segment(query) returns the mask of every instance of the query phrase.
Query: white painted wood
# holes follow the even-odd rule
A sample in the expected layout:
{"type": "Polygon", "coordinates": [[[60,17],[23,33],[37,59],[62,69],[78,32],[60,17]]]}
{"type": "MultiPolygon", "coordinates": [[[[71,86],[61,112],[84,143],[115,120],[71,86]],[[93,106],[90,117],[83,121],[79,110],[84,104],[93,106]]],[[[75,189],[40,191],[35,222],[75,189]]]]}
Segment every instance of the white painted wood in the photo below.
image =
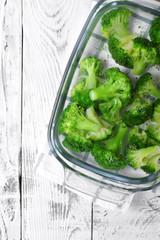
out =
{"type": "Polygon", "coordinates": [[[159,188],[156,190],[144,192],[140,192],[136,194],[132,203],[128,210],[125,214],[116,212],[108,211],[101,208],[97,206],[94,206],[93,215],[93,239],[98,240],[96,239],[104,240],[108,239],[115,240],[136,240],[134,239],[143,240],[151,240],[149,239],[160,240],[160,190],[159,188]]]}
{"type": "Polygon", "coordinates": [[[43,177],[35,177],[33,173],[33,167],[38,147],[41,140],[41,134],[49,120],[52,108],[61,78],[71,52],[91,7],[92,0],[64,0],[60,1],[44,0],[23,0],[23,75],[21,75],[21,52],[22,48],[21,41],[21,0],[0,0],[0,51],[1,55],[0,62],[0,104],[1,108],[0,121],[0,240],[17,240],[21,239],[26,240],[73,240],[77,239],[90,240],[132,240],[137,239],[148,240],[152,239],[156,240],[160,240],[160,189],[147,192],[137,193],[128,211],[124,214],[117,212],[107,210],[92,204],[88,201],[84,199],[43,177]],[[22,204],[20,207],[19,174],[21,171],[20,166],[22,164],[22,204]],[[21,116],[22,118],[22,136],[21,133],[21,116]],[[22,157],[21,154],[21,143],[22,145],[22,157]],[[22,214],[22,223],[21,218],[20,214],[22,214]]]}
{"type": "Polygon", "coordinates": [[[91,1],[85,0],[81,1],[65,0],[60,1],[42,0],[23,0],[23,33],[24,39],[23,50],[23,107],[22,130],[22,157],[23,161],[22,172],[23,180],[22,185],[23,201],[22,199],[23,239],[43,240],[48,239],[61,240],[74,239],[91,239],[91,203],[80,197],[44,178],[40,177],[35,178],[32,171],[38,147],[42,140],[41,135],[44,130],[46,124],[48,124],[55,97],[59,86],[60,81],[69,57],[83,25],[89,12],[91,5],[91,1]]]}
{"type": "Polygon", "coordinates": [[[21,1],[17,0],[13,1],[2,1],[0,3],[0,72],[0,107],[1,111],[0,116],[0,239],[20,239],[20,228],[21,224],[20,219],[20,197],[19,184],[20,158],[21,136],[21,1]]]}

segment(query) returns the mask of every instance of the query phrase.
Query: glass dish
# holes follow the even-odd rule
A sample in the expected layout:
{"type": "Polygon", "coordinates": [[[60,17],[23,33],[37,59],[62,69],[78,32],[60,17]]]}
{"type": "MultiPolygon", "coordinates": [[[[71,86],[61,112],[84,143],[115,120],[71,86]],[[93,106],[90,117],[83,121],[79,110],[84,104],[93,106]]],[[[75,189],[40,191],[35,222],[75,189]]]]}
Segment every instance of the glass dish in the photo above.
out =
{"type": "MultiPolygon", "coordinates": [[[[147,37],[148,29],[150,23],[155,16],[160,16],[158,9],[160,6],[160,2],[154,1],[151,4],[149,1],[141,2],[137,1],[132,2],[128,1],[110,1],[100,0],[92,10],[82,30],[71,55],[64,73],[53,109],[48,129],[48,140],[50,148],[55,157],[61,162],[65,170],[65,185],[70,186],[70,188],[77,189],[82,192],[94,197],[95,195],[102,199],[108,199],[108,201],[122,203],[124,200],[124,194],[129,194],[138,191],[148,190],[160,185],[160,178],[158,178],[160,171],[155,174],[149,175],[145,174],[141,169],[135,170],[128,166],[123,170],[118,171],[114,171],[103,169],[95,162],[90,153],[78,153],[72,152],[64,148],[62,144],[63,137],[58,132],[58,122],[60,114],[70,101],[70,91],[77,81],[79,74],[79,61],[85,57],[90,56],[96,56],[102,60],[106,60],[106,64],[105,69],[110,67],[116,66],[129,75],[131,74],[126,68],[121,67],[112,60],[107,50],[107,43],[101,33],[100,26],[101,17],[106,12],[118,7],[124,7],[130,9],[133,13],[131,20],[132,27],[133,32],[137,32],[141,36],[147,37]],[[117,191],[123,195],[117,198],[114,196],[117,191]],[[106,196],[105,189],[109,190],[110,194],[106,196]]],[[[159,73],[158,71],[154,66],[148,70],[156,77],[159,73]]],[[[134,82],[133,75],[132,78],[134,82]]]]}

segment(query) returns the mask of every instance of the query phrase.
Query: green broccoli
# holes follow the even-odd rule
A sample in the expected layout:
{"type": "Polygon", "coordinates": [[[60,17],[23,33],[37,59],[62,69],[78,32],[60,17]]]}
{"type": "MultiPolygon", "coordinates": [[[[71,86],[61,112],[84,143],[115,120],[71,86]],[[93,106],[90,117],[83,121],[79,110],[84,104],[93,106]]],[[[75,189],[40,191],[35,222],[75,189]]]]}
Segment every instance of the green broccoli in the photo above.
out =
{"type": "Polygon", "coordinates": [[[94,144],[92,149],[91,152],[92,155],[97,163],[102,167],[108,169],[116,170],[125,168],[127,164],[127,162],[122,152],[123,150],[123,145],[124,139],[127,133],[128,129],[125,124],[122,123],[118,128],[118,129],[114,135],[109,139],[105,142],[105,144],[100,143],[94,144]]]}
{"type": "Polygon", "coordinates": [[[150,174],[154,174],[155,173],[160,169],[160,163],[159,165],[160,161],[159,163],[160,156],[160,153],[157,154],[152,156],[145,161],[145,165],[140,168],[143,169],[146,173],[150,174]]]}
{"type": "Polygon", "coordinates": [[[148,73],[143,74],[137,81],[135,89],[136,94],[140,96],[138,97],[149,97],[147,96],[151,95],[157,98],[160,98],[160,92],[157,88],[153,83],[152,77],[151,73],[147,72],[148,73]]]}
{"type": "Polygon", "coordinates": [[[157,145],[157,144],[153,139],[149,138],[145,131],[146,130],[140,129],[140,127],[139,126],[135,126],[130,132],[128,138],[128,143],[130,148],[140,149],[143,148],[151,146],[157,145]]]}
{"type": "Polygon", "coordinates": [[[80,68],[81,72],[87,73],[87,75],[83,75],[83,79],[84,77],[85,81],[80,81],[71,91],[71,100],[75,102],[78,102],[79,105],[85,108],[87,108],[93,105],[95,106],[95,103],[92,102],[89,96],[89,94],[90,90],[97,87],[98,83],[99,76],[102,75],[103,70],[103,66],[102,62],[96,57],[95,56],[91,57],[87,57],[80,61],[80,68]]]}
{"type": "Polygon", "coordinates": [[[123,114],[122,116],[122,120],[126,125],[132,127],[130,126],[139,125],[143,123],[147,120],[150,119],[153,113],[153,106],[150,100],[148,98],[147,100],[141,99],[140,98],[136,96],[133,101],[127,108],[123,114]]]}
{"type": "Polygon", "coordinates": [[[146,130],[145,130],[147,134],[150,138],[154,140],[158,143],[160,143],[160,122],[159,122],[155,124],[152,124],[151,126],[151,124],[147,126],[146,130]]]}
{"type": "Polygon", "coordinates": [[[132,58],[131,54],[133,51],[133,44],[131,40],[138,36],[135,33],[134,35],[130,35],[125,38],[125,45],[124,43],[124,39],[120,38],[110,37],[108,43],[108,47],[110,54],[111,52],[112,57],[115,61],[117,63],[122,66],[123,66],[127,68],[133,69],[134,64],[133,61],[133,56],[132,58]]]}
{"type": "Polygon", "coordinates": [[[100,125],[99,126],[99,127],[97,131],[96,132],[92,131],[88,131],[86,135],[86,138],[94,141],[98,141],[103,140],[109,138],[112,134],[115,127],[114,125],[107,122],[97,115],[97,114],[94,108],[92,107],[91,107],[86,110],[86,115],[88,119],[100,125]]]}
{"type": "Polygon", "coordinates": [[[160,56],[159,51],[156,45],[149,40],[145,38],[135,36],[137,35],[135,34],[123,38],[119,38],[111,37],[108,42],[109,50],[115,62],[125,67],[133,69],[133,74],[136,75],[141,75],[144,69],[146,69],[148,65],[153,66],[160,63],[160,56]]]}
{"type": "Polygon", "coordinates": [[[121,8],[117,8],[117,9],[112,10],[104,15],[103,16],[101,20],[101,27],[102,33],[107,39],[111,36],[113,35],[116,36],[123,37],[130,34],[128,30],[128,28],[129,18],[130,18],[132,14],[130,10],[121,8]]]}
{"type": "Polygon", "coordinates": [[[76,130],[77,129],[82,130],[86,130],[96,132],[99,128],[99,123],[96,123],[90,120],[85,116],[85,112],[83,107],[77,106],[79,105],[75,102],[73,103],[69,103],[68,105],[62,113],[62,114],[59,121],[59,132],[62,134],[70,134],[76,130]]]}
{"type": "Polygon", "coordinates": [[[160,99],[157,99],[154,103],[154,109],[152,119],[153,122],[160,122],[160,99]]]}
{"type": "Polygon", "coordinates": [[[106,102],[99,103],[99,109],[102,115],[102,118],[107,121],[111,123],[115,123],[116,124],[120,122],[121,121],[120,118],[120,110],[122,106],[121,99],[120,101],[119,97],[115,97],[110,99],[106,102]]]}
{"type": "Polygon", "coordinates": [[[107,101],[112,98],[118,97],[121,100],[122,104],[123,107],[128,105],[131,101],[133,96],[133,88],[132,83],[129,77],[123,73],[117,68],[110,68],[105,72],[105,76],[107,79],[107,81],[96,88],[91,90],[90,93],[90,97],[92,101],[101,100],[107,101]]]}
{"type": "Polygon", "coordinates": [[[156,45],[147,39],[146,38],[138,37],[134,39],[133,40],[133,50],[134,50],[132,55],[134,60],[133,74],[136,75],[141,75],[143,71],[148,65],[153,66],[160,63],[160,57],[158,49],[156,45]]]}
{"type": "MultiPolygon", "coordinates": [[[[156,145],[154,146],[147,147],[145,148],[137,149],[129,148],[127,147],[125,152],[128,163],[128,164],[136,170],[136,169],[141,168],[147,164],[148,166],[148,159],[149,159],[153,156],[160,153],[160,146],[156,145]]],[[[151,165],[152,167],[152,164],[151,165]]]]}
{"type": "Polygon", "coordinates": [[[88,139],[86,139],[86,135],[85,131],[80,131],[76,130],[78,131],[72,133],[65,136],[65,138],[62,143],[66,148],[72,151],[79,152],[89,152],[91,149],[93,145],[92,141],[88,139]]]}
{"type": "Polygon", "coordinates": [[[151,23],[150,29],[149,30],[149,34],[151,41],[156,43],[160,43],[160,16],[158,17],[156,17],[151,23]]]}

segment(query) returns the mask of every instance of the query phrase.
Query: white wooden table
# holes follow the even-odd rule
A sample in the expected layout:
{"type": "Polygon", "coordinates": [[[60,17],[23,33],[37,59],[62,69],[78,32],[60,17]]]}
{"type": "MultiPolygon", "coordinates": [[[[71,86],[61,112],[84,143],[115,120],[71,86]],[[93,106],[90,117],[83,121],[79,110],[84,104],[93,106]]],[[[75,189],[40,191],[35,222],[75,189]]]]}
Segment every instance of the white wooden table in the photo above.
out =
{"type": "Polygon", "coordinates": [[[64,70],[73,47],[84,23],[92,7],[95,0],[0,0],[0,51],[1,55],[0,62],[0,106],[1,111],[0,116],[0,239],[5,240],[76,240],[80,239],[87,240],[128,240],[143,239],[148,240],[152,239],[156,240],[160,240],[160,191],[156,189],[152,191],[144,192],[136,194],[132,203],[128,211],[124,214],[101,208],[67,190],[53,182],[42,177],[35,177],[32,170],[43,130],[45,125],[49,120],[54,101],[64,70]]]}

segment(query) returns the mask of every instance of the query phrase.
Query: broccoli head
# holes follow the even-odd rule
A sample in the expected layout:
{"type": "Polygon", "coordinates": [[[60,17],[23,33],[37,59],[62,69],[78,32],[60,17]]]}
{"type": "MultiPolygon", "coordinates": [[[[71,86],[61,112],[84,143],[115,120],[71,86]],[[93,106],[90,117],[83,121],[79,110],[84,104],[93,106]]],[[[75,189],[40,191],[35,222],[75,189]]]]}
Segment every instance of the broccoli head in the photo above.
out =
{"type": "Polygon", "coordinates": [[[76,130],[78,131],[72,133],[65,136],[65,138],[62,143],[66,148],[72,151],[79,152],[89,152],[91,149],[93,145],[92,141],[88,139],[86,139],[85,132],[86,131],[80,131],[76,130]]]}
{"type": "Polygon", "coordinates": [[[122,104],[123,107],[128,105],[131,102],[133,94],[133,88],[132,83],[129,77],[123,73],[117,68],[110,68],[105,72],[105,76],[107,79],[107,81],[96,88],[91,90],[90,93],[90,97],[92,101],[101,100],[107,101],[112,98],[118,97],[121,100],[122,104]]]}
{"type": "Polygon", "coordinates": [[[134,65],[134,60],[132,56],[133,50],[133,44],[132,40],[138,36],[135,34],[132,35],[129,35],[124,38],[120,38],[110,37],[108,43],[108,47],[110,54],[111,52],[112,57],[115,61],[118,64],[127,68],[133,69],[134,65]]]}
{"type": "Polygon", "coordinates": [[[96,102],[91,101],[89,94],[90,90],[91,89],[85,89],[85,83],[82,81],[78,83],[71,91],[71,98],[70,98],[73,102],[77,102],[80,106],[84,107],[85,109],[91,106],[97,107],[96,106],[96,102]]]}
{"type": "Polygon", "coordinates": [[[151,23],[150,29],[149,30],[149,35],[152,42],[156,43],[160,43],[160,16],[158,17],[156,17],[151,23]]]}
{"type": "Polygon", "coordinates": [[[157,145],[157,144],[154,140],[149,138],[145,131],[138,126],[135,126],[130,132],[128,137],[128,141],[130,148],[139,149],[151,146],[157,145]]]}
{"type": "Polygon", "coordinates": [[[114,135],[104,143],[94,144],[92,149],[91,152],[92,155],[97,163],[102,167],[108,169],[116,170],[125,168],[127,164],[127,162],[122,152],[123,148],[123,142],[125,137],[128,130],[128,129],[125,124],[121,124],[118,128],[118,129],[114,135]]]}
{"type": "Polygon", "coordinates": [[[147,96],[151,95],[157,98],[160,98],[160,92],[157,88],[153,83],[152,77],[151,73],[148,72],[146,73],[141,76],[140,77],[137,81],[135,89],[137,95],[139,95],[141,97],[149,97],[147,96]]]}
{"type": "Polygon", "coordinates": [[[141,99],[139,97],[135,97],[132,103],[128,106],[126,110],[123,114],[122,116],[122,120],[126,125],[132,127],[130,126],[139,125],[143,123],[151,117],[153,113],[153,107],[151,102],[148,98],[147,100],[141,99]]]}
{"type": "Polygon", "coordinates": [[[107,122],[100,117],[98,115],[93,107],[91,107],[86,110],[86,115],[88,119],[94,122],[99,125],[99,127],[96,132],[92,131],[88,131],[86,135],[86,138],[94,141],[98,141],[103,140],[109,138],[112,134],[115,126],[114,125],[107,122]]]}
{"type": "Polygon", "coordinates": [[[77,102],[78,102],[79,105],[85,108],[87,108],[93,105],[94,107],[95,105],[96,104],[92,102],[89,96],[90,89],[96,88],[98,84],[98,80],[99,78],[98,76],[102,75],[103,70],[103,66],[102,62],[96,57],[95,56],[91,57],[87,57],[80,61],[80,68],[81,72],[83,72],[87,74],[88,75],[83,75],[83,77],[84,81],[79,82],[71,91],[71,100],[77,102]]]}
{"type": "Polygon", "coordinates": [[[116,36],[125,37],[123,36],[129,35],[128,27],[129,19],[130,18],[132,14],[130,10],[121,8],[117,8],[117,9],[112,10],[104,15],[103,16],[101,20],[101,27],[102,33],[107,39],[111,36],[113,35],[116,36]]]}
{"type": "Polygon", "coordinates": [[[146,131],[147,135],[152,139],[156,141],[158,143],[160,143],[160,122],[157,123],[152,125],[148,125],[145,131],[146,131]]]}
{"type": "Polygon", "coordinates": [[[155,146],[145,147],[147,148],[136,149],[130,148],[126,148],[126,152],[125,150],[127,160],[129,165],[135,169],[135,170],[139,168],[141,168],[146,165],[148,159],[152,157],[152,156],[160,153],[160,146],[156,145],[155,146]]]}
{"type": "Polygon", "coordinates": [[[99,103],[99,109],[102,115],[102,118],[107,121],[113,123],[114,123],[116,124],[120,122],[120,110],[122,106],[121,99],[120,101],[119,97],[115,97],[110,99],[106,102],[99,103]]]}
{"type": "Polygon", "coordinates": [[[134,65],[133,68],[133,74],[136,75],[141,75],[144,69],[149,65],[149,66],[153,66],[160,63],[160,57],[158,49],[156,45],[149,40],[145,38],[140,37],[136,37],[138,38],[133,39],[133,53],[132,53],[134,65]]]}
{"type": "Polygon", "coordinates": [[[111,37],[108,42],[109,50],[115,62],[123,66],[128,68],[133,69],[133,74],[136,75],[141,75],[143,71],[148,65],[153,66],[160,63],[160,56],[159,51],[156,45],[147,39],[145,38],[139,37],[135,34],[132,35],[127,36],[124,38],[119,38],[111,37]]]}
{"type": "Polygon", "coordinates": [[[152,156],[145,161],[145,165],[141,167],[145,172],[149,174],[153,174],[157,172],[160,168],[160,164],[159,161],[160,157],[160,153],[159,153],[157,154],[156,154],[152,156]]]}
{"type": "Polygon", "coordinates": [[[86,117],[85,114],[84,108],[77,106],[79,105],[75,102],[73,103],[69,103],[68,105],[62,113],[62,114],[59,121],[59,132],[62,134],[70,134],[75,131],[75,129],[92,131],[96,133],[99,128],[99,124],[94,122],[86,117]]]}
{"type": "Polygon", "coordinates": [[[160,122],[160,99],[157,99],[154,103],[154,109],[152,119],[153,122],[160,122]]]}

